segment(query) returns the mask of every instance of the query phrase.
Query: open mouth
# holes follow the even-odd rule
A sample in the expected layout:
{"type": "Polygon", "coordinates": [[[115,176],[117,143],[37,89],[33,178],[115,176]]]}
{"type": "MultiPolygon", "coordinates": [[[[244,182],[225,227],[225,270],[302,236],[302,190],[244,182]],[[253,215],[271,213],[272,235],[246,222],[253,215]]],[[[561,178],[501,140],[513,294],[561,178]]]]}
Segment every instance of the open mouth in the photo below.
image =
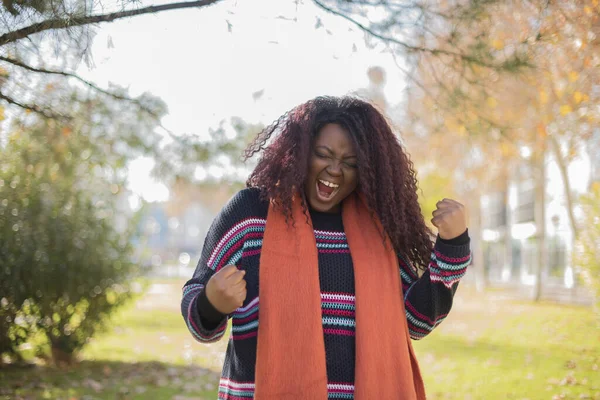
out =
{"type": "Polygon", "coordinates": [[[340,188],[340,185],[334,183],[323,179],[318,179],[316,183],[317,194],[321,201],[327,202],[335,197],[340,188]]]}

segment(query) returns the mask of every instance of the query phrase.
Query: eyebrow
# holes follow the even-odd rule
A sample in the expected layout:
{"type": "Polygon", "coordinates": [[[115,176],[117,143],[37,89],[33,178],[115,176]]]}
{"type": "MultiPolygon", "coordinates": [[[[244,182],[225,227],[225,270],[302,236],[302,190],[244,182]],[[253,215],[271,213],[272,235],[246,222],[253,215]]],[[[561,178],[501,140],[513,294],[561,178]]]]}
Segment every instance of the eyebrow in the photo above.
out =
{"type": "MultiPolygon", "coordinates": [[[[320,145],[315,147],[315,151],[317,149],[323,149],[327,151],[331,154],[335,153],[327,146],[325,145],[320,145]]],[[[349,158],[357,158],[357,156],[355,155],[346,155],[342,158],[346,159],[349,158]]]]}

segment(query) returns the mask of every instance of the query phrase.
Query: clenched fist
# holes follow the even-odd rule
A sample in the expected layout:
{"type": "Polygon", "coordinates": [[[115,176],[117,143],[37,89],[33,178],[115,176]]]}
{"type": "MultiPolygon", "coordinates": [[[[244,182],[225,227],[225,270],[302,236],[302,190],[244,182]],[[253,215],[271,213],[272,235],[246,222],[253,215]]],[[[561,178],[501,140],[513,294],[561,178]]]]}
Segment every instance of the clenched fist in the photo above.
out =
{"type": "Polygon", "coordinates": [[[433,211],[433,217],[431,221],[434,226],[437,227],[440,238],[448,240],[458,237],[466,231],[467,227],[467,218],[464,205],[454,200],[444,198],[436,204],[437,209],[433,211]]]}
{"type": "Polygon", "coordinates": [[[234,265],[227,265],[212,276],[209,280],[206,286],[206,295],[213,307],[223,314],[230,314],[238,308],[242,306],[247,294],[245,277],[245,271],[240,270],[234,265]]]}

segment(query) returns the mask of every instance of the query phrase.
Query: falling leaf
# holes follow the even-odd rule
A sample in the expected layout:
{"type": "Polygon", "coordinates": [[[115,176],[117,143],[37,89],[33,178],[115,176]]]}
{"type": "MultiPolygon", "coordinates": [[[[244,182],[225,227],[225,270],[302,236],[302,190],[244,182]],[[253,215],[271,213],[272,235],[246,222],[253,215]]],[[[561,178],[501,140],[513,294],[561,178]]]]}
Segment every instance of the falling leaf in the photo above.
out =
{"type": "Polygon", "coordinates": [[[548,95],[545,90],[540,90],[540,103],[542,104],[546,104],[548,101],[548,95]]]}
{"type": "Polygon", "coordinates": [[[537,129],[539,137],[543,138],[544,137],[547,135],[546,126],[543,124],[541,123],[537,125],[537,129]]]}
{"type": "Polygon", "coordinates": [[[573,94],[574,101],[579,104],[583,99],[583,94],[581,92],[577,91],[573,94]]]}
{"type": "Polygon", "coordinates": [[[5,111],[4,107],[0,106],[0,121],[3,121],[5,118],[5,111]]]}
{"type": "Polygon", "coordinates": [[[318,17],[316,18],[315,29],[318,29],[323,26],[321,19],[318,17]]]}
{"type": "Polygon", "coordinates": [[[494,108],[496,107],[498,103],[496,99],[492,97],[488,97],[486,101],[489,107],[494,108]]]}
{"type": "Polygon", "coordinates": [[[504,48],[504,41],[500,39],[494,39],[492,42],[492,47],[497,50],[500,50],[504,48]]]}
{"type": "Polygon", "coordinates": [[[63,126],[62,131],[63,136],[68,137],[72,133],[72,129],[69,127],[64,127],[63,126]]]}
{"type": "Polygon", "coordinates": [[[564,116],[572,112],[572,107],[569,105],[564,105],[560,107],[560,114],[564,116]]]}
{"type": "Polygon", "coordinates": [[[571,71],[569,74],[569,81],[573,82],[577,81],[578,77],[578,73],[575,71],[571,71]]]}

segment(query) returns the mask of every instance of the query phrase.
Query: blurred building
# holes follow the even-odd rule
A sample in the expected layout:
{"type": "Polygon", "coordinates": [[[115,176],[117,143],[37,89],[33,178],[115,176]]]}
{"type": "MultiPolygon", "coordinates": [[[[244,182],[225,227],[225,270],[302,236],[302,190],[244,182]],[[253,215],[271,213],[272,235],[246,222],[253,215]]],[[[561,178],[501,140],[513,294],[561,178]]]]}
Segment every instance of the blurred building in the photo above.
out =
{"type": "MultiPolygon", "coordinates": [[[[535,180],[531,164],[525,159],[511,174],[500,190],[481,197],[483,250],[487,281],[492,285],[503,285],[533,287],[536,281],[537,251],[537,229],[535,221],[535,180]]],[[[560,297],[561,293],[567,296],[586,296],[585,289],[577,287],[574,270],[571,260],[574,244],[574,234],[570,223],[562,176],[557,163],[552,154],[548,153],[545,162],[545,222],[546,261],[542,274],[543,297],[560,297]]],[[[579,195],[585,193],[593,182],[600,181],[600,152],[593,149],[600,149],[600,129],[596,129],[593,138],[581,152],[581,156],[569,165],[568,172],[574,198],[579,195]]],[[[580,213],[576,206],[574,211],[576,218],[580,213]]]]}
{"type": "Polygon", "coordinates": [[[165,202],[157,202],[148,204],[141,222],[143,238],[139,245],[143,248],[144,263],[150,266],[152,276],[191,276],[200,256],[205,237],[212,222],[220,209],[233,194],[237,188],[226,183],[218,184],[195,184],[183,179],[178,179],[170,189],[170,199],[165,202]]]}

